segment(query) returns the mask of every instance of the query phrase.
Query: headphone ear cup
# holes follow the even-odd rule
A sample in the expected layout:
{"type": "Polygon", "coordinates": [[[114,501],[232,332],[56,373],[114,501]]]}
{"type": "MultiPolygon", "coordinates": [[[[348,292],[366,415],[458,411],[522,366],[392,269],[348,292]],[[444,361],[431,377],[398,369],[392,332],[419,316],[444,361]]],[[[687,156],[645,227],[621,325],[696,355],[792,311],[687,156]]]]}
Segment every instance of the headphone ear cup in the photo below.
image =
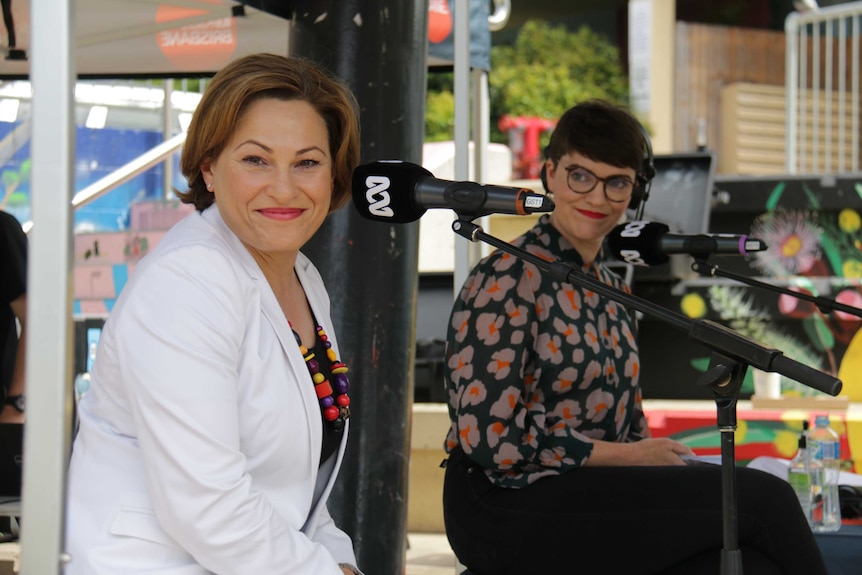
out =
{"type": "Polygon", "coordinates": [[[641,204],[644,199],[645,191],[645,185],[642,180],[638,177],[638,183],[633,189],[631,198],[627,209],[634,210],[638,210],[641,204]]]}
{"type": "MultiPolygon", "coordinates": [[[[629,205],[629,209],[642,210],[643,206],[649,197],[650,182],[656,176],[656,170],[654,164],[654,160],[649,133],[642,124],[638,124],[644,138],[645,152],[640,174],[636,176],[636,185],[633,191],[632,199],[629,205]]],[[[642,211],[638,211],[639,219],[642,215],[642,211]]]]}
{"type": "Polygon", "coordinates": [[[542,185],[546,193],[551,193],[548,187],[547,180],[547,162],[549,155],[549,146],[546,146],[542,152],[542,163],[539,175],[542,185]]]}
{"type": "Polygon", "coordinates": [[[546,193],[550,193],[547,182],[547,175],[546,162],[543,162],[540,171],[539,176],[543,187],[546,193]]]}
{"type": "Polygon", "coordinates": [[[650,177],[646,177],[643,173],[636,176],[636,183],[633,189],[631,199],[629,203],[628,209],[636,211],[639,219],[642,214],[642,209],[649,196],[650,177]]]}

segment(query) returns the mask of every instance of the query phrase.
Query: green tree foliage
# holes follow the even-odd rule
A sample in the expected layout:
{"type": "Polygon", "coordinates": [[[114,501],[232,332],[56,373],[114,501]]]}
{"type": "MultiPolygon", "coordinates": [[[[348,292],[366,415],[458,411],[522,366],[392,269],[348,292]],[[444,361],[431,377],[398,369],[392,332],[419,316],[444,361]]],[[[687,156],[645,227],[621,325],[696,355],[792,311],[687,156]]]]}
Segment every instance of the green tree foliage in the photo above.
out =
{"type": "MultiPolygon", "coordinates": [[[[552,26],[545,22],[532,20],[525,23],[517,34],[513,44],[492,46],[489,78],[491,126],[491,141],[506,143],[508,137],[497,129],[497,124],[501,115],[532,116],[556,119],[570,106],[582,100],[600,98],[621,105],[628,104],[628,82],[623,72],[618,49],[604,37],[583,26],[575,33],[562,26],[552,26]]],[[[454,111],[451,83],[446,84],[446,76],[437,76],[429,85],[426,119],[426,141],[451,140],[454,111]]]]}
{"type": "Polygon", "coordinates": [[[425,122],[426,141],[430,142],[452,140],[454,132],[454,95],[452,90],[448,89],[443,89],[439,91],[433,91],[429,90],[426,103],[425,122]]]}

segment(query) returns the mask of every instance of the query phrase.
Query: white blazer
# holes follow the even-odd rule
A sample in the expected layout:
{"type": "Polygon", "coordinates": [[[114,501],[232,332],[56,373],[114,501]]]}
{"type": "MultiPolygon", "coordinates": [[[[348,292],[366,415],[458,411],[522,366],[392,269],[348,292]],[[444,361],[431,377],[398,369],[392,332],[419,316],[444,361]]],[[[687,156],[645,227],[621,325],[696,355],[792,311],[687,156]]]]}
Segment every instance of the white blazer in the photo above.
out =
{"type": "MultiPolygon", "coordinates": [[[[280,306],[255,260],[229,229],[214,206],[180,221],[138,266],[110,314],[103,331],[89,390],[80,402],[80,427],[74,443],[69,476],[66,541],[71,560],[64,571],[68,575],[134,575],[275,574],[342,575],[337,563],[356,564],[350,538],[335,526],[325,505],[345,450],[347,432],[329,465],[319,469],[322,440],[321,413],[308,370],[280,306]]],[[[338,351],[329,313],[329,300],[320,275],[308,259],[300,254],[295,267],[315,316],[338,351]]]]}

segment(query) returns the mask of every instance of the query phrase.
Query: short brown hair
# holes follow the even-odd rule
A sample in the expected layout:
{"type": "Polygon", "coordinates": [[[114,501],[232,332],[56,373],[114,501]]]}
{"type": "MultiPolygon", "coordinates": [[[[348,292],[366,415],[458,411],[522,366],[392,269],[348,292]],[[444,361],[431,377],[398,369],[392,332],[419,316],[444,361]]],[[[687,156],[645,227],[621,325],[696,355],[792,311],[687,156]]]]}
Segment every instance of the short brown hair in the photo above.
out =
{"type": "Polygon", "coordinates": [[[302,58],[259,53],[235,60],[217,73],[205,92],[195,111],[188,130],[180,161],[180,168],[188,183],[189,191],[176,194],[185,203],[192,203],[201,212],[215,201],[213,194],[207,191],[200,167],[218,156],[235,130],[239,119],[251,103],[263,98],[304,101],[311,105],[323,119],[327,127],[332,162],[333,187],[330,212],[342,207],[350,197],[352,173],[359,161],[359,137],[358,106],[352,93],[343,83],[311,61],[302,58]]]}
{"type": "Polygon", "coordinates": [[[631,167],[637,174],[642,175],[646,148],[645,133],[637,119],[628,111],[623,108],[602,100],[590,100],[578,104],[567,110],[558,121],[551,136],[546,155],[556,165],[562,156],[572,152],[576,152],[592,160],[618,167],[631,167]]]}

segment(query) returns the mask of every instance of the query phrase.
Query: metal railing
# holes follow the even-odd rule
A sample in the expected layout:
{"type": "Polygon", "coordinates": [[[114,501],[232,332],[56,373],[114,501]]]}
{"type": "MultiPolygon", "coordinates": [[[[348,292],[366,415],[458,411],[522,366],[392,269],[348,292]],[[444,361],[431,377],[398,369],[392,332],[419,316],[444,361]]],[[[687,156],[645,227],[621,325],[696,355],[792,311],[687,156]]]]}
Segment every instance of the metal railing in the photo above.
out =
{"type": "Polygon", "coordinates": [[[858,171],[860,167],[860,137],[859,132],[860,110],[860,47],[859,36],[862,29],[862,2],[853,2],[804,13],[790,13],[785,22],[786,44],[786,168],[789,173],[822,173],[858,171]]]}
{"type": "MultiPolygon", "coordinates": [[[[72,205],[74,209],[88,204],[151,168],[165,161],[182,148],[186,138],[186,132],[181,132],[156,146],[75,194],[72,199],[72,205]]],[[[22,224],[25,233],[29,234],[33,226],[32,220],[22,224]]]]}

